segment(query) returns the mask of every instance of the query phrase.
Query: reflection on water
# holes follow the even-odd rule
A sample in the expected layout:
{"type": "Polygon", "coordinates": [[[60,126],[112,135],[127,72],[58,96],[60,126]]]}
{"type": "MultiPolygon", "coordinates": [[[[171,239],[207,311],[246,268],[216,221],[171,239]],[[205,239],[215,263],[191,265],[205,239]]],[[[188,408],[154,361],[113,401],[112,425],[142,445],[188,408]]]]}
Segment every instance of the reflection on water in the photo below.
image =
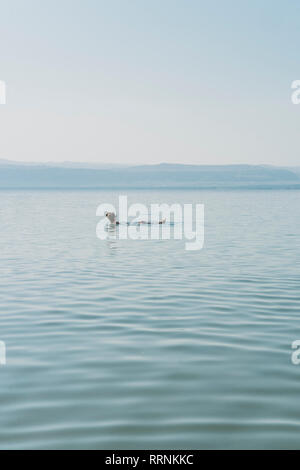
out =
{"type": "Polygon", "coordinates": [[[106,229],[108,234],[107,239],[107,246],[112,249],[116,249],[117,247],[117,229],[116,225],[108,224],[106,229]]]}
{"type": "Polygon", "coordinates": [[[300,191],[247,191],[207,192],[183,191],[132,191],[128,193],[129,202],[154,203],[206,203],[205,247],[200,251],[189,252],[184,249],[185,240],[119,240],[116,227],[108,231],[108,240],[100,241],[95,234],[95,208],[103,201],[116,203],[119,194],[100,191],[1,191],[0,221],[1,229],[0,340],[6,343],[7,364],[0,367],[0,448],[7,448],[262,448],[299,448],[300,414],[299,404],[300,368],[291,362],[292,342],[300,339],[300,281],[299,272],[300,250],[300,191]]]}

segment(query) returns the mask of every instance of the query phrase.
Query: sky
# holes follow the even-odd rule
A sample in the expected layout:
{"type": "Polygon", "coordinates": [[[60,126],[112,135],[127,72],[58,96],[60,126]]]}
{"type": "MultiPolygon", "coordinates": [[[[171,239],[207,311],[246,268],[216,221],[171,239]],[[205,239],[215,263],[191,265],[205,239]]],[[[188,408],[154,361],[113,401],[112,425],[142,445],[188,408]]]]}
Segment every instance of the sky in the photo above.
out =
{"type": "Polygon", "coordinates": [[[300,2],[279,0],[0,0],[0,79],[6,82],[6,105],[0,105],[0,159],[46,162],[66,161],[108,163],[151,164],[158,163],[227,164],[240,163],[291,166],[300,164],[299,140],[300,106],[291,103],[291,83],[300,78],[300,2]]]}

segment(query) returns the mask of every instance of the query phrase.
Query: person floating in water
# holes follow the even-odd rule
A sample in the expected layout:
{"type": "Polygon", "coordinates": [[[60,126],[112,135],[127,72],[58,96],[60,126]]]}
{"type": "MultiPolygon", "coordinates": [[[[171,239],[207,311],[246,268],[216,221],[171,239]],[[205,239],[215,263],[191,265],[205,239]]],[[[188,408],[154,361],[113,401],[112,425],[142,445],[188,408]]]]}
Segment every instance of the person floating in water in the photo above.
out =
{"type": "MultiPolygon", "coordinates": [[[[120,225],[120,222],[118,221],[117,220],[116,214],[113,212],[107,212],[105,215],[109,221],[112,225],[120,225]]],[[[147,221],[142,220],[137,222],[137,225],[144,224],[151,224],[151,222],[147,222],[147,221]]],[[[163,219],[159,221],[158,224],[165,224],[166,220],[167,219],[163,219]]],[[[129,226],[129,223],[128,224],[129,226]]]]}

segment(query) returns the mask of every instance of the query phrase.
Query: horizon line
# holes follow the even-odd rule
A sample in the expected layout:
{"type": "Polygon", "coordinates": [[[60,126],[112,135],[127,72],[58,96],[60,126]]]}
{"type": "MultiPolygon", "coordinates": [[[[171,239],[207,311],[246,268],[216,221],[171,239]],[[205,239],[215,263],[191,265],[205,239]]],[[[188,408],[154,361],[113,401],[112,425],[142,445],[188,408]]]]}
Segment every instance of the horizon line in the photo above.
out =
{"type": "Polygon", "coordinates": [[[146,163],[111,163],[107,162],[81,161],[74,161],[70,160],[56,161],[53,162],[49,161],[25,161],[15,160],[4,158],[0,158],[0,165],[5,163],[13,165],[44,166],[56,166],[67,165],[82,166],[86,165],[90,166],[123,167],[138,167],[167,166],[180,166],[203,167],[207,166],[214,167],[244,166],[250,166],[285,168],[300,168],[300,165],[282,165],[266,163],[184,163],[172,162],[146,163]]]}

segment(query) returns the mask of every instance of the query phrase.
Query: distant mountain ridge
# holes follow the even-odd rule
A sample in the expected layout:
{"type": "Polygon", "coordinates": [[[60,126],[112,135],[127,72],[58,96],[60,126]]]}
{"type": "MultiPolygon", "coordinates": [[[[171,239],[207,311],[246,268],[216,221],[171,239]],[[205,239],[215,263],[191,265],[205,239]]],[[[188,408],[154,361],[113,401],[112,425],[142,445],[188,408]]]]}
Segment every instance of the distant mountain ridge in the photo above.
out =
{"type": "Polygon", "coordinates": [[[80,168],[101,169],[124,168],[130,166],[127,164],[116,164],[102,163],[80,162],[65,161],[63,162],[24,162],[5,159],[0,159],[0,167],[10,165],[8,166],[13,166],[17,165],[22,166],[32,166],[34,167],[39,166],[46,167],[69,168],[80,168]]]}
{"type": "Polygon", "coordinates": [[[116,165],[86,164],[67,162],[59,164],[23,164],[0,160],[0,189],[11,188],[47,188],[51,189],[86,188],[190,188],[198,189],[209,188],[270,188],[275,187],[300,188],[300,169],[296,169],[263,165],[193,165],[169,164],[126,166],[116,165]]]}

